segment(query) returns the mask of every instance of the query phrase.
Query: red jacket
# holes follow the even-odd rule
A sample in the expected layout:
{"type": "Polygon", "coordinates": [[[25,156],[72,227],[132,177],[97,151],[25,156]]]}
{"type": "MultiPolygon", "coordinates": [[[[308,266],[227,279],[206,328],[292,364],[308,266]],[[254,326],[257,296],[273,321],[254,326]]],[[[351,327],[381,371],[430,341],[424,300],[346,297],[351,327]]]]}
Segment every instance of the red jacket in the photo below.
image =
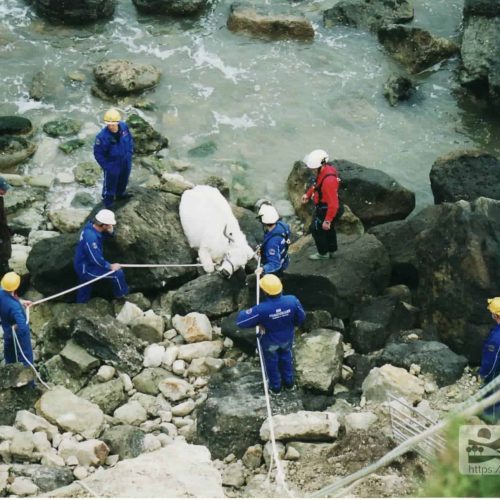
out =
{"type": "Polygon", "coordinates": [[[312,199],[315,205],[322,203],[327,205],[327,211],[325,221],[332,222],[337,214],[339,206],[338,194],[339,184],[339,179],[337,169],[329,164],[327,164],[322,167],[314,185],[306,192],[307,199],[312,199]],[[319,189],[321,193],[321,200],[320,197],[319,189]]]}

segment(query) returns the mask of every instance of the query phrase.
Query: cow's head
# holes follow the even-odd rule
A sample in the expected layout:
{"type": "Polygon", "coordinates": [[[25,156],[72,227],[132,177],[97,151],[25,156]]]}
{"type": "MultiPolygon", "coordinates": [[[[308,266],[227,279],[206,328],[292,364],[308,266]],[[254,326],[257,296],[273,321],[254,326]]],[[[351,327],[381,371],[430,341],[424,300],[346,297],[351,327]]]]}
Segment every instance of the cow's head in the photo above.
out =
{"type": "Polygon", "coordinates": [[[218,265],[217,270],[223,277],[228,278],[238,269],[244,267],[249,260],[253,257],[255,252],[248,244],[244,235],[239,228],[230,229],[228,225],[226,225],[223,232],[228,241],[228,248],[220,264],[218,265]]]}

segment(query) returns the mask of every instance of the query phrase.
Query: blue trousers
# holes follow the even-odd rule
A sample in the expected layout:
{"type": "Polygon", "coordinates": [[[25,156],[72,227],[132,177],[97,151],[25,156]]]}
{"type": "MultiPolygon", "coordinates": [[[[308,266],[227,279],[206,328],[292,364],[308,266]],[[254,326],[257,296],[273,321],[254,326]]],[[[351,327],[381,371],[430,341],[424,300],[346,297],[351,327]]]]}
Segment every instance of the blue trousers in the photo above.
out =
{"type": "Polygon", "coordinates": [[[292,351],[293,339],[280,343],[271,342],[266,340],[266,335],[263,335],[260,339],[265,366],[270,389],[276,392],[281,389],[282,383],[289,386],[293,385],[294,381],[293,355],[292,351]]]}
{"type": "Polygon", "coordinates": [[[19,342],[20,346],[15,342],[13,331],[7,333],[4,329],[4,357],[6,363],[11,363],[20,362],[26,366],[30,366],[26,360],[27,359],[32,365],[34,361],[30,335],[29,331],[22,333],[16,333],[18,342],[19,342]]]}
{"type": "MultiPolygon", "coordinates": [[[[111,279],[112,288],[115,298],[119,298],[127,295],[129,291],[123,270],[120,269],[102,279],[111,279]]],[[[81,287],[77,291],[76,303],[86,303],[91,299],[92,288],[93,284],[81,287]]],[[[106,272],[101,272],[100,274],[87,272],[83,273],[77,271],[80,284],[84,283],[104,274],[106,272]]]]}
{"type": "Polygon", "coordinates": [[[131,164],[118,169],[114,168],[104,169],[104,175],[102,196],[105,207],[109,209],[111,207],[116,196],[120,197],[125,193],[128,183],[131,171],[131,164]]]}

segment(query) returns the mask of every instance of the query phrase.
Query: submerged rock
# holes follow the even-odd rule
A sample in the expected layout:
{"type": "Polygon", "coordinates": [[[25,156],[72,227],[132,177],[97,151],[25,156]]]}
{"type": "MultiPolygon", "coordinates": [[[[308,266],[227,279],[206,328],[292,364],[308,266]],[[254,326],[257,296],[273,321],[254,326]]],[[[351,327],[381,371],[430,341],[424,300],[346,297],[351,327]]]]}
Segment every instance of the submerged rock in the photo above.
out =
{"type": "Polygon", "coordinates": [[[33,126],[31,121],[27,118],[20,116],[12,115],[14,116],[0,116],[0,135],[21,135],[30,134],[33,130],[33,126]]]}
{"type": "Polygon", "coordinates": [[[138,11],[150,14],[168,14],[181,16],[182,15],[190,15],[198,13],[209,4],[209,0],[132,0],[138,11]]]}
{"type": "Polygon", "coordinates": [[[10,169],[23,162],[33,155],[38,147],[35,144],[22,137],[6,135],[0,135],[0,170],[10,169]]]}
{"type": "Polygon", "coordinates": [[[72,119],[61,119],[47,122],[43,125],[43,129],[45,133],[51,137],[65,137],[77,134],[80,130],[82,126],[82,122],[72,119]]]}
{"type": "Polygon", "coordinates": [[[399,102],[407,100],[411,98],[415,91],[415,86],[411,79],[400,75],[391,75],[384,85],[384,95],[390,104],[392,106],[396,106],[399,102]]]}
{"type": "Polygon", "coordinates": [[[34,5],[37,14],[51,21],[58,22],[65,24],[81,25],[103,19],[109,18],[113,15],[116,4],[116,0],[72,0],[61,2],[57,0],[35,0],[34,5]]]}
{"type": "Polygon", "coordinates": [[[168,139],[155,130],[154,130],[152,126],[137,114],[132,114],[127,119],[127,123],[134,139],[134,152],[137,154],[142,154],[147,155],[168,147],[168,139]]]}

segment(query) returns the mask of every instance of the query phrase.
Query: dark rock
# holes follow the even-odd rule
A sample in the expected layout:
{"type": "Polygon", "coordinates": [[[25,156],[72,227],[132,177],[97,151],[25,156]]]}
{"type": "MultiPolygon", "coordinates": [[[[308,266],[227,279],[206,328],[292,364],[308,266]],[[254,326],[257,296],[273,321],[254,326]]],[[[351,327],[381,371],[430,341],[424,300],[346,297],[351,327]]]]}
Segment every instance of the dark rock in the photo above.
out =
{"type": "Polygon", "coordinates": [[[407,343],[389,344],[376,359],[377,365],[382,366],[387,363],[395,366],[404,368],[408,370],[412,364],[416,364],[420,366],[423,372],[432,374],[435,378],[439,386],[444,386],[453,384],[462,376],[464,368],[467,364],[467,359],[463,356],[456,354],[447,346],[439,342],[412,341],[407,343]]]}
{"type": "MultiPolygon", "coordinates": [[[[222,459],[232,452],[240,459],[248,447],[260,442],[259,430],[267,415],[262,378],[260,368],[249,363],[241,363],[230,369],[225,369],[211,378],[209,387],[208,398],[198,408],[197,442],[208,447],[213,458],[222,459]]],[[[279,413],[289,413],[302,409],[300,404],[291,393],[282,393],[281,397],[279,413]]]]}
{"type": "Polygon", "coordinates": [[[60,22],[64,24],[81,25],[103,19],[109,18],[113,15],[116,4],[116,0],[66,0],[62,2],[59,0],[35,0],[34,5],[36,11],[38,15],[54,22],[60,22]]]}
{"type": "Polygon", "coordinates": [[[79,149],[85,145],[85,141],[82,139],[73,139],[58,145],[58,148],[66,154],[70,154],[79,149]]]}
{"type": "Polygon", "coordinates": [[[231,206],[233,213],[237,219],[240,227],[242,231],[245,235],[248,243],[252,248],[255,248],[262,243],[264,236],[262,225],[254,212],[245,208],[232,205],[231,206]]]}
{"type": "Polygon", "coordinates": [[[0,135],[23,135],[31,133],[33,131],[33,127],[31,121],[25,117],[17,116],[0,116],[0,135]]]}
{"type": "Polygon", "coordinates": [[[145,155],[153,153],[168,147],[168,139],[152,128],[150,124],[147,122],[137,114],[133,114],[128,117],[127,122],[134,139],[135,153],[145,155]]]}
{"type": "Polygon", "coordinates": [[[192,15],[199,12],[209,4],[208,0],[132,0],[138,11],[150,14],[167,14],[179,16],[186,15],[192,15]]]}
{"type": "Polygon", "coordinates": [[[55,120],[47,122],[43,125],[43,129],[46,134],[52,137],[64,137],[68,136],[75,135],[79,132],[83,124],[79,121],[67,118],[68,119],[55,120]]]}
{"type": "Polygon", "coordinates": [[[290,266],[283,277],[284,286],[287,293],[298,296],[306,310],[327,310],[331,315],[344,319],[350,317],[352,308],[363,295],[376,295],[387,286],[390,276],[390,268],[389,261],[386,251],[382,245],[375,237],[366,234],[354,240],[339,238],[339,249],[335,254],[334,258],[327,261],[312,261],[308,259],[308,255],[316,250],[313,242],[305,243],[297,252],[293,253],[290,266]]]}
{"type": "Polygon", "coordinates": [[[330,394],[319,394],[302,390],[299,394],[305,411],[325,411],[327,408],[335,403],[335,397],[330,394]]]}
{"type": "Polygon", "coordinates": [[[286,11],[275,5],[271,8],[267,6],[258,6],[254,4],[243,2],[232,3],[230,10],[230,14],[227,22],[227,26],[230,31],[237,32],[242,32],[250,35],[273,38],[292,38],[302,40],[312,40],[314,37],[314,29],[310,21],[301,15],[291,14],[288,7],[286,11]]]}
{"type": "Polygon", "coordinates": [[[399,75],[391,75],[384,85],[384,95],[390,104],[392,106],[396,106],[399,102],[407,100],[411,98],[415,91],[415,86],[412,80],[406,77],[399,75]]]}
{"type": "Polygon", "coordinates": [[[332,329],[333,325],[333,320],[331,315],[328,311],[322,310],[315,310],[307,313],[306,319],[300,329],[306,332],[312,331],[312,330],[324,328],[328,329],[332,329]]]}
{"type": "Polygon", "coordinates": [[[13,364],[0,365],[0,390],[16,388],[27,385],[30,382],[35,379],[35,375],[30,367],[26,367],[21,363],[11,363],[13,364]]]}
{"type": "Polygon", "coordinates": [[[82,389],[90,380],[90,375],[87,374],[79,376],[72,373],[68,370],[61,356],[59,355],[55,355],[49,359],[44,363],[40,365],[39,370],[42,377],[49,384],[56,386],[62,386],[68,389],[72,392],[75,393],[82,389]]]}
{"type": "Polygon", "coordinates": [[[251,329],[244,328],[246,329],[239,328],[236,324],[236,319],[238,311],[223,318],[221,322],[221,330],[223,335],[232,339],[237,347],[248,354],[253,355],[256,353],[257,346],[255,328],[251,329]]]}
{"type": "Polygon", "coordinates": [[[230,187],[226,179],[218,176],[213,175],[204,180],[203,185],[207,185],[218,189],[221,194],[229,201],[230,199],[230,187]]]}
{"type": "Polygon", "coordinates": [[[174,293],[172,305],[172,314],[186,315],[190,312],[198,312],[206,315],[211,319],[217,318],[228,314],[241,307],[245,299],[245,291],[244,286],[246,277],[244,271],[240,269],[228,279],[224,278],[217,273],[203,275],[187,283],[181,287],[174,293]]]}
{"type": "Polygon", "coordinates": [[[110,447],[110,454],[118,454],[121,460],[138,457],[144,450],[144,439],[146,434],[137,427],[129,425],[119,425],[113,427],[102,434],[101,439],[110,447]]]}
{"type": "Polygon", "coordinates": [[[36,484],[41,492],[46,492],[51,491],[69,484],[74,481],[74,476],[70,467],[52,466],[47,466],[36,464],[29,464],[25,465],[19,464],[11,464],[9,467],[9,473],[16,477],[26,477],[36,484]]]}
{"type": "Polygon", "coordinates": [[[124,372],[132,376],[138,373],[142,368],[142,344],[130,331],[126,326],[111,316],[106,315],[98,319],[90,318],[77,318],[72,324],[72,338],[94,356],[124,372]]]}
{"type": "Polygon", "coordinates": [[[341,0],[331,8],[324,11],[323,19],[326,27],[330,27],[338,25],[344,25],[365,28],[375,31],[385,25],[409,22],[413,19],[414,13],[412,4],[407,0],[341,0]]]}
{"type": "Polygon", "coordinates": [[[93,162],[84,162],[78,164],[74,171],[75,179],[77,182],[85,186],[94,186],[99,178],[100,179],[103,175],[102,169],[97,163],[93,162]]]}
{"type": "Polygon", "coordinates": [[[124,391],[123,381],[119,378],[115,378],[106,382],[97,384],[90,385],[82,389],[77,395],[99,406],[103,412],[109,415],[112,415],[114,410],[127,402],[127,396],[124,391]]]}
{"type": "MultiPolygon", "coordinates": [[[[341,180],[339,195],[341,202],[347,205],[355,215],[361,219],[366,228],[386,222],[405,218],[412,212],[415,206],[415,197],[414,193],[403,187],[391,177],[379,170],[367,168],[345,160],[333,160],[332,163],[337,167],[341,180]]],[[[310,172],[302,162],[296,162],[287,180],[288,194],[298,216],[305,221],[308,217],[308,213],[312,213],[312,207],[304,208],[300,199],[305,192],[310,179],[310,172]]]]}
{"type": "Polygon", "coordinates": [[[0,138],[0,170],[5,170],[10,169],[23,162],[33,155],[38,147],[35,144],[22,137],[7,135],[2,135],[0,138]]]}
{"type": "Polygon", "coordinates": [[[33,408],[35,403],[41,395],[37,388],[30,385],[26,385],[21,387],[13,389],[8,389],[0,390],[0,425],[7,425],[12,426],[15,420],[18,411],[33,408]]]}
{"type": "Polygon", "coordinates": [[[500,161],[495,157],[484,152],[476,151],[461,151],[438,158],[433,165],[430,174],[431,186],[435,203],[452,202],[461,200],[472,201],[482,196],[488,198],[500,200],[500,161]]]}
{"type": "Polygon", "coordinates": [[[95,200],[93,196],[89,193],[81,191],[76,193],[71,202],[71,206],[75,208],[89,208],[95,206],[95,200]]]}
{"type": "Polygon", "coordinates": [[[378,32],[378,37],[379,41],[392,56],[398,61],[407,67],[411,73],[418,73],[429,68],[435,64],[449,58],[459,51],[459,47],[445,38],[437,37],[422,29],[418,28],[413,28],[397,25],[392,25],[381,28],[378,32]]]}
{"type": "Polygon", "coordinates": [[[145,90],[155,87],[159,81],[161,73],[157,68],[152,65],[147,65],[133,62],[126,60],[106,60],[95,66],[93,72],[99,89],[106,94],[110,96],[121,96],[140,93],[145,90]]]}
{"type": "Polygon", "coordinates": [[[217,150],[217,144],[213,141],[208,141],[193,148],[188,151],[188,155],[194,157],[203,158],[214,154],[217,150]]]}
{"type": "Polygon", "coordinates": [[[496,0],[465,0],[463,12],[464,16],[466,20],[471,16],[475,15],[477,16],[494,17],[500,16],[500,3],[496,0]]]}
{"type": "Polygon", "coordinates": [[[344,364],[353,369],[353,375],[351,379],[344,381],[344,385],[352,389],[361,389],[362,383],[368,375],[372,368],[376,367],[376,361],[372,355],[366,355],[356,353],[344,358],[344,364]]]}

